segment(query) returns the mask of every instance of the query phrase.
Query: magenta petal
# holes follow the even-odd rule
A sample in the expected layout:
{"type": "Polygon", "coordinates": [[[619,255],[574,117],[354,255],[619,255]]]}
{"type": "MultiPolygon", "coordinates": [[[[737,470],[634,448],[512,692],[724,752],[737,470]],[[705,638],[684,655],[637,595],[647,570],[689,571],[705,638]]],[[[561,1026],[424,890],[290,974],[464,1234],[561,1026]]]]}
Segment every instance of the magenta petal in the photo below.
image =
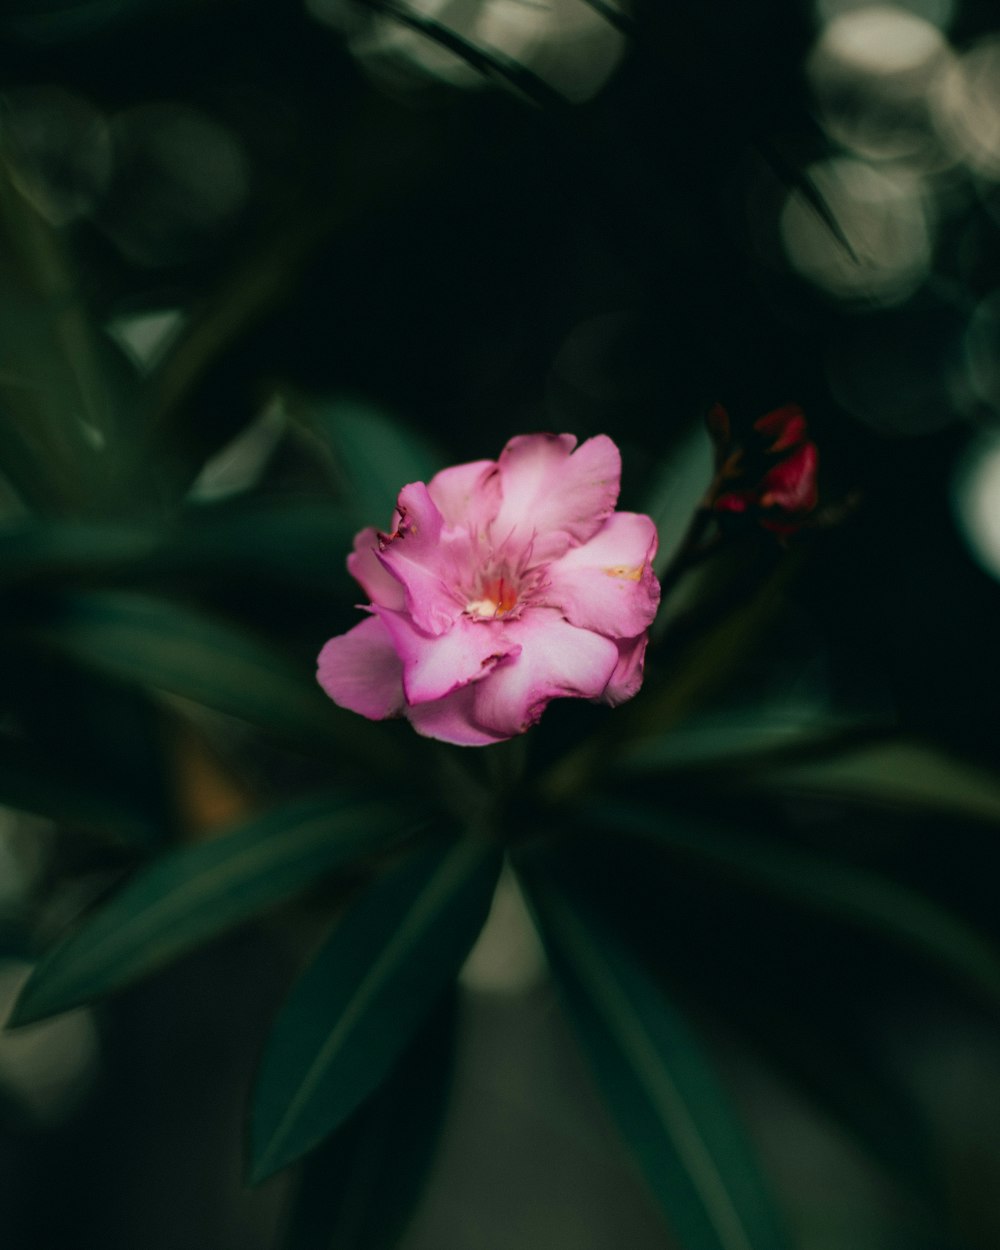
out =
{"type": "Polygon", "coordinates": [[[618,646],[610,639],[567,623],[558,611],[546,608],[533,608],[508,626],[509,635],[522,647],[519,655],[506,658],[486,677],[474,686],[476,721],[486,729],[502,737],[508,737],[524,731],[537,721],[549,700],[556,697],[573,696],[594,699],[601,697],[619,659],[618,646]]]}
{"type": "Polygon", "coordinates": [[[451,467],[441,471],[427,484],[429,496],[440,512],[446,525],[452,528],[465,527],[474,533],[484,531],[495,516],[500,504],[500,485],[496,462],[481,460],[451,467]]]}
{"type": "Polygon", "coordinates": [[[442,518],[423,483],[412,483],[400,492],[397,508],[401,518],[396,531],[381,540],[378,558],[384,568],[403,585],[405,596],[405,605],[418,627],[432,634],[440,634],[450,628],[464,607],[451,588],[454,577],[453,563],[448,556],[448,545],[441,542],[442,518]]]}
{"type": "Polygon", "coordinates": [[[340,706],[374,720],[383,719],[400,713],[403,709],[402,664],[380,619],[373,616],[365,619],[349,631],[328,641],[321,650],[318,660],[317,677],[319,683],[332,700],[340,706]]]}
{"type": "Polygon", "coordinates": [[[451,629],[440,635],[429,635],[417,629],[404,614],[384,612],[381,619],[403,664],[403,685],[407,702],[412,705],[439,699],[456,689],[483,678],[501,659],[518,651],[518,645],[505,636],[501,621],[472,621],[461,615],[451,629]]]}
{"type": "Polygon", "coordinates": [[[407,707],[405,714],[415,730],[423,736],[462,746],[482,746],[491,745],[503,740],[505,736],[489,732],[477,724],[474,715],[474,686],[465,686],[438,700],[407,707]]]}
{"type": "Polygon", "coordinates": [[[645,633],[635,638],[618,640],[619,660],[603,693],[603,701],[614,707],[633,697],[641,686],[643,678],[643,664],[649,636],[645,633]]]}
{"type": "Polygon", "coordinates": [[[368,527],[357,534],[354,541],[354,550],[347,560],[348,570],[365,591],[373,604],[393,609],[403,609],[405,599],[402,585],[383,565],[378,557],[379,535],[375,527],[368,527]]]}
{"type": "Polygon", "coordinates": [[[547,568],[543,599],[547,605],[558,608],[572,624],[616,638],[634,637],[650,626],[658,607],[660,588],[651,566],[657,543],[656,528],[649,517],[632,513],[614,513],[588,542],[571,549],[547,568]]]}
{"type": "Polygon", "coordinates": [[[575,439],[570,435],[538,435],[517,436],[508,443],[498,461],[503,499],[492,528],[493,541],[511,548],[531,546],[533,564],[559,557],[571,546],[585,542],[594,535],[612,511],[619,495],[621,468],[620,454],[611,439],[603,435],[591,438],[574,451],[575,439]]]}

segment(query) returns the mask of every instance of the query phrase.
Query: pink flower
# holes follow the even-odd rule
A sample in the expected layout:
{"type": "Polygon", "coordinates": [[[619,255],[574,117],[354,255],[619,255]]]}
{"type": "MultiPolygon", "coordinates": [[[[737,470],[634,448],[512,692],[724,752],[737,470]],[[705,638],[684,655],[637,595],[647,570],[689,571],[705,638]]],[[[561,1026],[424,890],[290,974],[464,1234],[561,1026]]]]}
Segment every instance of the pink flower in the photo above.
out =
{"type": "Polygon", "coordinates": [[[369,596],[368,616],[350,631],[325,643],[318,660],[318,681],[335,703],[375,720],[403,714],[421,735],[461,745],[487,745],[518,735],[535,723],[553,697],[578,697],[617,705],[639,690],[648,631],[659,601],[659,586],[650,565],[657,546],[656,528],[648,516],[614,511],[620,487],[621,456],[610,438],[597,435],[576,448],[575,436],[536,434],[512,438],[496,461],[478,461],[445,469],[427,483],[412,483],[401,490],[389,535],[369,528],[358,534],[347,567],[369,596]]]}

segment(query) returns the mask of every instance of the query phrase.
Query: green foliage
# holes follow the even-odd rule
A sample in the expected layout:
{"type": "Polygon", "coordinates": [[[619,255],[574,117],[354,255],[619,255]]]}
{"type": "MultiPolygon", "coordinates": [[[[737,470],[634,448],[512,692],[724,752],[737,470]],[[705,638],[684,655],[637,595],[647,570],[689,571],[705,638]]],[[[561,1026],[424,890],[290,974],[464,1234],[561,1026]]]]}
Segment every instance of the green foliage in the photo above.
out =
{"type": "Polygon", "coordinates": [[[72,596],[55,602],[51,617],[35,634],[39,641],[120,680],[179,695],[307,744],[323,743],[353,752],[364,751],[365,730],[336,710],[316,687],[312,672],[292,663],[286,655],[244,631],[175,601],[137,594],[109,593],[72,596]]]}
{"type": "Polygon", "coordinates": [[[254,1099],[251,1135],[254,1179],[260,1180],[291,1162],[335,1130],[384,1077],[462,963],[486,918],[500,867],[500,854],[490,846],[466,840],[419,852],[377,882],[350,908],[319,955],[300,979],[275,1024],[265,1050],[254,1099]]]}
{"type": "Polygon", "coordinates": [[[293,406],[293,411],[320,439],[332,461],[335,479],[349,502],[350,511],[357,527],[372,525],[383,530],[389,526],[396,498],[403,486],[415,481],[428,481],[446,462],[425,437],[407,428],[398,420],[368,404],[342,400],[323,404],[316,403],[293,406]]]}
{"type": "Polygon", "coordinates": [[[412,1043],[382,1084],[330,1138],[304,1161],[297,1189],[293,1220],[283,1250],[389,1250],[396,1246],[414,1210],[435,1155],[435,1147],[446,1113],[454,1059],[456,995],[449,991],[417,1033],[412,1043]]]}
{"type": "Polygon", "coordinates": [[[895,881],[831,857],[720,830],[715,822],[618,799],[612,802],[595,802],[589,805],[583,821],[608,830],[651,838],[681,855],[697,859],[723,873],[732,874],[754,888],[765,890],[804,908],[834,916],[838,921],[871,929],[894,942],[913,949],[948,970],[995,1007],[1000,1007],[1000,950],[946,908],[895,881]]]}
{"type": "Polygon", "coordinates": [[[752,1150],[704,1050],[689,1024],[592,909],[571,898],[559,887],[556,866],[546,869],[528,858],[520,866],[560,991],[604,1096],[680,1243],[690,1250],[773,1250],[788,1244],[758,1173],[752,1150]]]}
{"type": "Polygon", "coordinates": [[[167,854],[139,874],[40,961],[19,998],[11,1022],[23,1025],[117,990],[258,913],[304,889],[326,873],[381,850],[414,830],[414,818],[405,805],[335,793],[279,807],[208,843],[167,854]]]}

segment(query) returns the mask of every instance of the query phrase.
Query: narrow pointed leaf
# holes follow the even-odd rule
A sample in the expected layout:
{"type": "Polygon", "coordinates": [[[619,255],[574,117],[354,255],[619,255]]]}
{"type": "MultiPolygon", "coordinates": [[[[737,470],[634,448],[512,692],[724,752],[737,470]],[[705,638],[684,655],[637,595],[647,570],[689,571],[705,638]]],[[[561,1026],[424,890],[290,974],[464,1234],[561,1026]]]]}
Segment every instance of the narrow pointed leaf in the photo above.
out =
{"type": "Polygon", "coordinates": [[[11,1022],[18,1025],[46,1017],[126,986],[271,905],[288,898],[328,872],[379,850],[414,828],[414,814],[398,803],[326,795],[277,808],[211,842],[165,856],[149,866],[40,961],[19,998],[11,1022]]]}
{"type": "Polygon", "coordinates": [[[559,988],[581,1044],[609,1106],[684,1250],[780,1250],[787,1242],[758,1171],[752,1150],[704,1049],[688,1022],[607,926],[556,885],[550,873],[531,863],[519,866],[559,988]]]}
{"type": "Polygon", "coordinates": [[[51,619],[35,630],[35,638],[115,678],[174,694],[262,726],[287,738],[310,745],[333,742],[355,755],[371,756],[390,748],[378,730],[355,716],[338,711],[315,684],[313,664],[296,666],[285,654],[238,627],[185,606],[154,597],[122,592],[73,595],[60,600],[51,619]]]}
{"type": "Polygon", "coordinates": [[[889,807],[916,808],[994,823],[1000,821],[1000,781],[993,772],[955,758],[928,744],[900,739],[866,744],[859,749],[841,751],[824,758],[778,767],[754,774],[753,783],[763,787],[889,807]]]}
{"type": "Polygon", "coordinates": [[[454,1061],[456,993],[449,990],[384,1083],[325,1144],[310,1154],[303,1166],[291,1228],[282,1250],[393,1250],[412,1217],[431,1166],[447,1106],[454,1061]]]}
{"type": "Polygon", "coordinates": [[[652,839],[798,905],[874,931],[944,967],[997,1007],[1000,1003],[1000,952],[982,935],[951,911],[903,884],[866,869],[811,852],[730,834],[712,823],[642,805],[603,801],[591,804],[584,817],[587,823],[604,829],[652,839]]]}
{"type": "Polygon", "coordinates": [[[251,1131],[254,1181],[259,1181],[300,1156],[334,1131],[381,1081],[464,960],[488,913],[500,866],[500,855],[492,848],[468,839],[416,854],[370,887],[349,911],[319,955],[299,981],[276,1022],[265,1051],[255,1093],[251,1131]]]}

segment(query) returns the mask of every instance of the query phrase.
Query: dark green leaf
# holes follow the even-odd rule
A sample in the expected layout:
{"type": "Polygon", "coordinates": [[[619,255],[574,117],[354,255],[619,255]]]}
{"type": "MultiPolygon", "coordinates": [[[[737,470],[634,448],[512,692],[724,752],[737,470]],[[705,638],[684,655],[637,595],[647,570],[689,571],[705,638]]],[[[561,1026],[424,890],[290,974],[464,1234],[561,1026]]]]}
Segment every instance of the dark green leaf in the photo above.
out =
{"type": "Polygon", "coordinates": [[[343,510],[321,501],[257,501],[250,503],[203,505],[186,509],[160,549],[139,570],[140,575],[149,571],[173,574],[207,574],[216,579],[263,578],[276,582],[297,584],[320,590],[347,584],[345,561],[356,527],[343,510]]]}
{"type": "Polygon", "coordinates": [[[801,906],[828,914],[842,921],[872,929],[942,965],[995,1004],[1000,1004],[1000,953],[983,936],[950,911],[907,886],[873,872],[819,854],[732,834],[705,820],[696,820],[629,801],[591,803],[583,817],[586,823],[608,830],[652,839],[801,906]]]}
{"type": "Polygon", "coordinates": [[[20,520],[0,528],[0,582],[10,582],[32,579],[72,577],[81,573],[106,572],[129,567],[147,558],[162,539],[157,529],[131,524],[127,526],[96,522],[20,520]]]}
{"type": "Polygon", "coordinates": [[[367,758],[390,748],[377,729],[360,718],[336,709],[315,685],[313,665],[296,667],[286,655],[239,628],[167,600],[121,592],[73,596],[60,600],[54,617],[36,631],[36,637],[76,659],[124,681],[171,693],[252,722],[295,741],[313,745],[337,743],[346,752],[367,758]]]}
{"type": "Polygon", "coordinates": [[[421,1195],[443,1121],[453,1068],[455,1031],[455,993],[451,991],[431,1015],[386,1081],[329,1140],[304,1161],[290,1233],[283,1250],[393,1250],[407,1225],[421,1195]]]}
{"type": "Polygon", "coordinates": [[[692,519],[712,480],[714,461],[713,447],[705,423],[700,421],[687,429],[666,457],[645,495],[641,508],[656,524],[660,539],[655,564],[657,574],[662,575],[682,545],[692,519]]]}
{"type": "Polygon", "coordinates": [[[898,739],[868,744],[854,750],[844,750],[819,759],[754,772],[753,784],[784,791],[893,807],[915,808],[995,823],[1000,821],[1000,781],[992,772],[957,759],[928,744],[898,739]]]}
{"type": "Polygon", "coordinates": [[[332,402],[296,405],[293,410],[295,416],[306,423],[322,440],[333,459],[335,471],[357,526],[374,525],[379,528],[389,527],[395,501],[403,486],[415,481],[427,481],[443,464],[442,457],[418,434],[387,414],[371,406],[340,399],[332,402]]]}
{"type": "Polygon", "coordinates": [[[10,481],[28,503],[55,510],[78,511],[103,507],[111,478],[125,378],[119,362],[90,319],[58,234],[24,193],[24,175],[17,165],[6,128],[0,153],[0,269],[6,298],[0,308],[0,447],[10,481]]]}
{"type": "Polygon", "coordinates": [[[320,876],[385,846],[414,828],[414,815],[401,805],[386,801],[356,800],[331,794],[277,808],[210,843],[168,854],[141,873],[40,961],[19,999],[11,1022],[22,1025],[119,989],[310,884],[320,876]]]}
{"type": "Polygon", "coordinates": [[[750,1146],[702,1046],[686,1020],[607,927],[565,893],[534,863],[520,867],[557,982],[582,1045],[607,1101],[684,1250],[777,1250],[787,1242],[762,1182],[750,1146]]]}
{"type": "Polygon", "coordinates": [[[465,958],[486,917],[499,871],[500,853],[483,843],[465,840],[419,853],[376,882],[351,908],[313,964],[296,985],[268,1040],[257,1085],[252,1118],[253,1178],[259,1181],[306,1152],[339,1126],[382,1079],[465,958]]]}

